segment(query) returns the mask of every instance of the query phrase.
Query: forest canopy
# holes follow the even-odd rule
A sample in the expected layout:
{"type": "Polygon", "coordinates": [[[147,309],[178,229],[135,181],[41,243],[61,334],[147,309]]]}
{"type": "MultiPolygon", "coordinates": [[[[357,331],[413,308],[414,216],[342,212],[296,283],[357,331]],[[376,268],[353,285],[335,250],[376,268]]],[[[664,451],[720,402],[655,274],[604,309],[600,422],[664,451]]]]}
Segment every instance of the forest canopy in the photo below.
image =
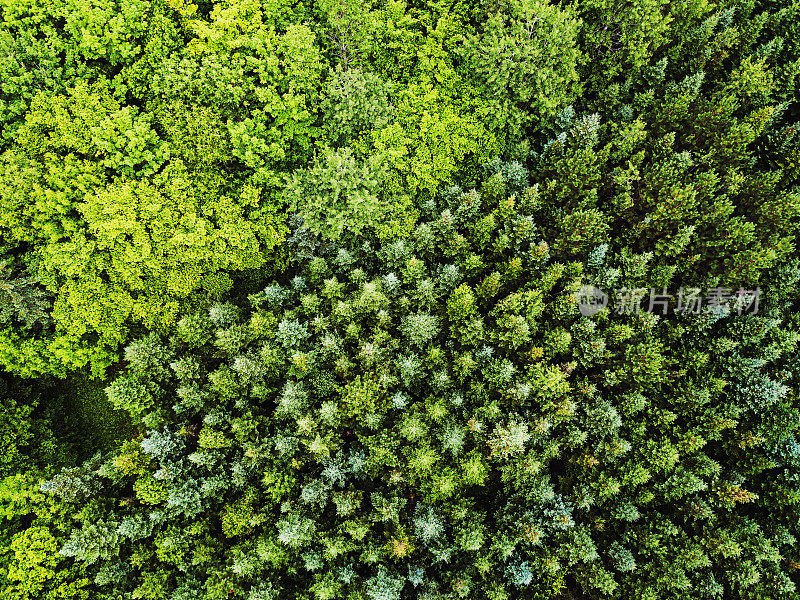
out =
{"type": "Polygon", "coordinates": [[[796,243],[800,224],[800,4],[797,0],[465,1],[106,0],[0,0],[0,438],[0,596],[5,600],[448,600],[796,599],[800,582],[800,256],[796,243]]]}

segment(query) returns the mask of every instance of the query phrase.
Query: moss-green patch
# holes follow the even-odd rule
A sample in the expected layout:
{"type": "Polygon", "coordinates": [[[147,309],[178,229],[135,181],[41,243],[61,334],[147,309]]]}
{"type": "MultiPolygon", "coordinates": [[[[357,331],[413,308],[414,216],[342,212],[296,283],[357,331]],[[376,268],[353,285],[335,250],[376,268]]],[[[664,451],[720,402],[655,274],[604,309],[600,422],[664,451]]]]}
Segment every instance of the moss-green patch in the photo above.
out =
{"type": "Polygon", "coordinates": [[[0,370],[0,418],[5,418],[4,427],[0,427],[0,440],[10,446],[6,451],[7,460],[0,462],[0,472],[23,472],[32,468],[40,470],[49,477],[62,467],[77,464],[98,451],[111,449],[121,440],[131,437],[136,432],[126,412],[115,410],[107,398],[104,389],[108,385],[107,381],[92,379],[86,374],[76,374],[64,380],[48,376],[35,379],[20,379],[0,370]]]}
{"type": "Polygon", "coordinates": [[[83,374],[77,374],[65,380],[58,381],[52,390],[54,400],[63,406],[69,417],[69,425],[77,429],[78,452],[83,456],[88,456],[98,450],[106,450],[116,445],[119,441],[130,438],[134,432],[134,428],[127,413],[113,408],[104,391],[109,382],[91,378],[83,374]]]}

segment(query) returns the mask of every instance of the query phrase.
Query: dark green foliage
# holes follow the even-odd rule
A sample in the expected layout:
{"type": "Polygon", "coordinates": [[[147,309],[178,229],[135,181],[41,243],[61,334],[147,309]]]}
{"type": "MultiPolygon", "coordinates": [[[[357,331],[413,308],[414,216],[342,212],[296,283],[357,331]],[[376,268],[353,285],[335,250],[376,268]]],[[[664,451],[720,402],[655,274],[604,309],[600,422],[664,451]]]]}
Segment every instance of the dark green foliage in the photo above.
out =
{"type": "Polygon", "coordinates": [[[0,436],[4,450],[0,463],[0,477],[30,472],[49,474],[61,467],[71,465],[89,456],[101,447],[109,447],[127,435],[127,414],[112,412],[102,388],[77,376],[68,382],[45,378],[37,380],[24,380],[0,372],[0,403],[3,417],[0,421],[0,436]]]}
{"type": "Polygon", "coordinates": [[[0,260],[0,325],[12,325],[26,329],[30,329],[37,325],[45,327],[52,323],[49,314],[51,293],[39,285],[36,278],[29,276],[15,273],[12,265],[7,261],[0,260]]]}

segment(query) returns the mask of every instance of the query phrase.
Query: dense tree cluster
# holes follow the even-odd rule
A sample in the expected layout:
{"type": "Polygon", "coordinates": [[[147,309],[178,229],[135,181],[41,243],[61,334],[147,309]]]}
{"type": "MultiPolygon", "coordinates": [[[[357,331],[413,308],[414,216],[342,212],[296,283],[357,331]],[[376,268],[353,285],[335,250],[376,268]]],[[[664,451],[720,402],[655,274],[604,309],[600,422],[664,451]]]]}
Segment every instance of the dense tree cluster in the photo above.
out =
{"type": "Polygon", "coordinates": [[[6,0],[0,6],[0,398],[0,596],[13,600],[239,600],[676,599],[788,599],[800,594],[800,254],[796,248],[800,214],[800,4],[789,0],[482,1],[470,2],[227,0],[214,3],[154,0],[37,3],[6,0]],[[111,440],[79,431],[126,417],[111,440]]]}

